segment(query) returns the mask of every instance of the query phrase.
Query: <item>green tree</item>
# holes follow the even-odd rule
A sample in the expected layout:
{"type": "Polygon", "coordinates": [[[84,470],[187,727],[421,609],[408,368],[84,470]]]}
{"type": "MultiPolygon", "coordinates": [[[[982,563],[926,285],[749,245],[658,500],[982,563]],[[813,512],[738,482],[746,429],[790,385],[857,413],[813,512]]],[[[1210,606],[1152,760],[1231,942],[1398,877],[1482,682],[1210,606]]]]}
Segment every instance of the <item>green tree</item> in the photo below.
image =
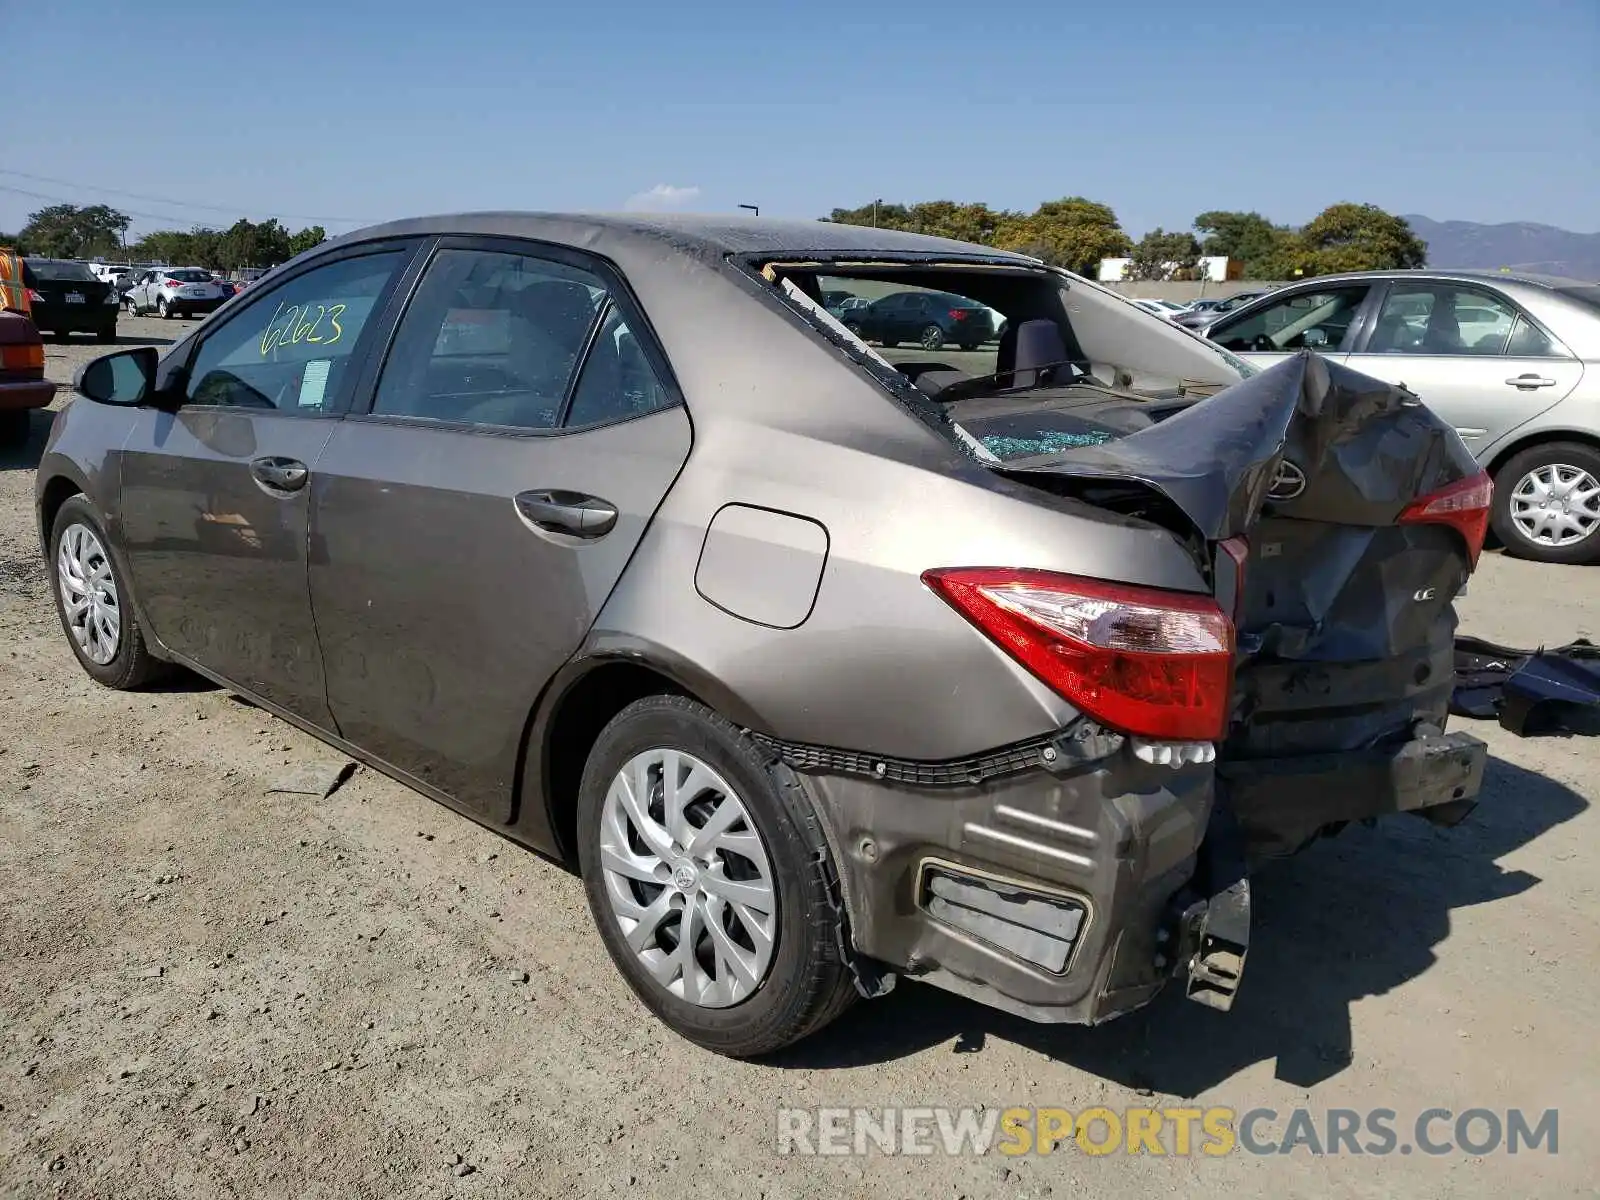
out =
{"type": "Polygon", "coordinates": [[[287,260],[291,255],[291,238],[286,228],[275,219],[255,224],[247,219],[241,219],[219,236],[216,252],[220,267],[227,269],[272,266],[287,260]]]}
{"type": "Polygon", "coordinates": [[[1191,234],[1181,231],[1166,232],[1159,227],[1148,233],[1133,247],[1127,273],[1129,278],[1137,280],[1167,280],[1192,278],[1197,267],[1201,249],[1199,243],[1191,234]]]}
{"type": "Polygon", "coordinates": [[[30,213],[26,224],[17,236],[18,248],[41,256],[71,258],[114,254],[121,248],[123,236],[131,223],[131,218],[105,205],[82,207],[69,204],[57,204],[30,213]]]}
{"type": "Polygon", "coordinates": [[[1100,259],[1127,254],[1132,242],[1121,228],[1112,208],[1077,196],[1043,203],[1030,215],[1013,215],[1001,223],[993,242],[999,247],[1026,253],[1090,277],[1096,276],[1100,259]]]}
{"type": "Polygon", "coordinates": [[[1417,238],[1406,221],[1373,205],[1347,202],[1332,204],[1298,232],[1297,265],[1308,276],[1344,271],[1416,268],[1426,265],[1427,244],[1417,238]]]}
{"type": "Polygon", "coordinates": [[[319,245],[327,239],[327,233],[321,225],[314,225],[302,229],[289,238],[288,251],[290,256],[296,256],[319,245]]]}
{"type": "Polygon", "coordinates": [[[1243,277],[1253,279],[1281,279],[1290,273],[1296,245],[1295,233],[1290,227],[1276,225],[1257,212],[1234,212],[1212,210],[1195,217],[1194,227],[1202,236],[1202,252],[1207,255],[1224,256],[1237,263],[1243,277]]]}
{"type": "Polygon", "coordinates": [[[878,201],[850,209],[835,208],[825,220],[836,223],[902,230],[910,230],[912,226],[910,209],[902,204],[891,204],[878,201]]]}

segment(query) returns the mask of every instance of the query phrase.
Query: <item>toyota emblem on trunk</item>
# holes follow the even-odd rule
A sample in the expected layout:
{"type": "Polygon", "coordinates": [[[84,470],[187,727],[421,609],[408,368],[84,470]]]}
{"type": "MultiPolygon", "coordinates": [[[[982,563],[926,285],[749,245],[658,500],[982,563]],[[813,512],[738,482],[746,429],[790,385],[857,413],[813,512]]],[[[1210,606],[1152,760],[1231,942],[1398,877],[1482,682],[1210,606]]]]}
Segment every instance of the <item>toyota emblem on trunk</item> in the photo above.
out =
{"type": "Polygon", "coordinates": [[[1302,494],[1307,485],[1306,476],[1300,468],[1291,462],[1284,460],[1280,464],[1273,478],[1267,494],[1269,499],[1276,501],[1290,501],[1302,494]]]}

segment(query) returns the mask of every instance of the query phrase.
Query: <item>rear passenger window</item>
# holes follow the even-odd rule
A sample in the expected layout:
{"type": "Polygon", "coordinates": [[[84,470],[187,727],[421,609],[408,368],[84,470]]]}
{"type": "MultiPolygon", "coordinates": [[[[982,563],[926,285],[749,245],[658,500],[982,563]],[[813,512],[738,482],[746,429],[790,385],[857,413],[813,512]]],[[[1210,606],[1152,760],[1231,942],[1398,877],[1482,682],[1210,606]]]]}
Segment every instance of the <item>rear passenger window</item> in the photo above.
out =
{"type": "Polygon", "coordinates": [[[585,362],[566,422],[568,427],[584,427],[623,420],[670,406],[672,398],[660,382],[634,335],[618,310],[611,308],[585,362]]]}
{"type": "Polygon", "coordinates": [[[1560,353],[1549,337],[1524,317],[1519,317],[1509,343],[1506,353],[1513,357],[1559,357],[1560,353]]]}
{"type": "Polygon", "coordinates": [[[374,396],[373,413],[535,430],[553,428],[607,296],[604,283],[594,274],[550,260],[503,252],[445,249],[434,257],[401,323],[374,396]]]}

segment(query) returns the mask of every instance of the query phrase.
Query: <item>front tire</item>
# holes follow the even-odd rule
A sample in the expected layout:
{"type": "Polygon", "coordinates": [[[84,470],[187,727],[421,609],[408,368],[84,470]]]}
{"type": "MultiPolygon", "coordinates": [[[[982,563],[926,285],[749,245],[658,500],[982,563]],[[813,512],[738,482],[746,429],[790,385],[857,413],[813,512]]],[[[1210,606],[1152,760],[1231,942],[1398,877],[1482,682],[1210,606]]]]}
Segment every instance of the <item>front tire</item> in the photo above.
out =
{"type": "Polygon", "coordinates": [[[1491,513],[1491,527],[1509,555],[1553,564],[1582,565],[1600,562],[1600,450],[1578,442],[1554,442],[1531,447],[1511,457],[1496,474],[1491,513]]]}
{"type": "Polygon", "coordinates": [[[138,687],[161,674],[165,665],[149,653],[125,580],[110,552],[110,543],[99,517],[82,494],[68,498],[57,514],[50,539],[53,590],[61,623],[80,665],[97,682],[120,691],[138,687]]]}
{"type": "Polygon", "coordinates": [[[817,815],[801,786],[741,731],[698,702],[678,696],[655,696],[631,704],[604,729],[591,752],[580,788],[577,831],[578,852],[590,908],[607,950],[635,994],[669,1027],[700,1046],[735,1058],[771,1053],[815,1031],[839,1015],[855,995],[851,974],[842,957],[832,871],[817,815]]]}

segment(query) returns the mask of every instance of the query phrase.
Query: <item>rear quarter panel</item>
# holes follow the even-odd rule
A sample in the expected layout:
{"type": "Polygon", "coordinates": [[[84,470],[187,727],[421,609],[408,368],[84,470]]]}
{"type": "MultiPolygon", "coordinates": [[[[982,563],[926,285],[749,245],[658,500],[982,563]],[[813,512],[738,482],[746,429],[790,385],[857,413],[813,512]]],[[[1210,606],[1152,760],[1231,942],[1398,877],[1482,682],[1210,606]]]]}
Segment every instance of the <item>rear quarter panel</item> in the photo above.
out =
{"type": "Polygon", "coordinates": [[[920,583],[930,567],[969,565],[1036,567],[1182,590],[1203,590],[1197,570],[1171,534],[1010,483],[972,461],[795,316],[722,274],[683,268],[675,275],[639,274],[635,285],[678,376],[696,431],[691,455],[592,632],[588,652],[624,651],[668,661],[715,693],[728,714],[780,739],[922,759],[951,758],[1019,741],[1061,727],[1075,711],[1016,664],[920,583]],[[796,628],[776,629],[734,616],[707,601],[694,586],[707,526],[726,504],[745,504],[807,518],[827,530],[827,559],[811,613],[796,628]]]}

